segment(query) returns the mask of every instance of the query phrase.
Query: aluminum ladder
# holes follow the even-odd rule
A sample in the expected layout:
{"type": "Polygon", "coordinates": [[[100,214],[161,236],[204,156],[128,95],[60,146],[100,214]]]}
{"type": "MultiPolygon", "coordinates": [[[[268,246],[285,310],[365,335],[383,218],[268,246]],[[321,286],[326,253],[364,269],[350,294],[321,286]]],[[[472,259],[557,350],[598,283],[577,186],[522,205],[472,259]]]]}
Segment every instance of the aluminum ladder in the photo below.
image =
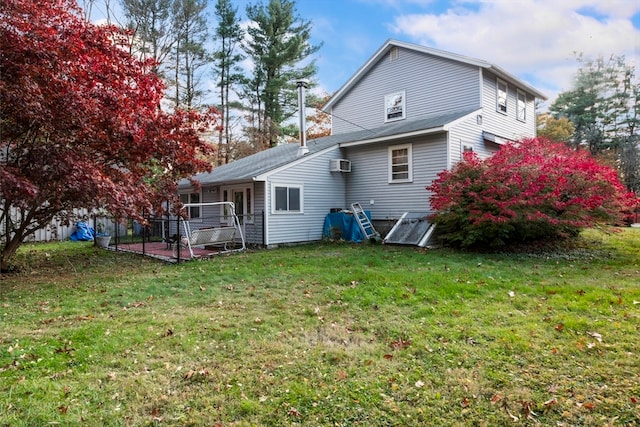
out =
{"type": "Polygon", "coordinates": [[[354,203],[351,205],[352,211],[363,234],[366,240],[367,239],[381,240],[381,235],[377,232],[369,219],[359,203],[354,203]]]}

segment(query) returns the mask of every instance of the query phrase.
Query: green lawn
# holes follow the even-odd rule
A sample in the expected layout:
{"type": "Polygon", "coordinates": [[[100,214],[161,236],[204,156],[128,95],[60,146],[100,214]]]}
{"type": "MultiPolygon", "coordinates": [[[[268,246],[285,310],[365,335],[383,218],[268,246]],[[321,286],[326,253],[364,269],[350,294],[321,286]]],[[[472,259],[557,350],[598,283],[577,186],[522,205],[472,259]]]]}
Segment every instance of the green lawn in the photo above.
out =
{"type": "Polygon", "coordinates": [[[565,250],[522,254],[483,254],[363,244],[322,244],[242,253],[175,266],[128,254],[95,249],[89,243],[25,244],[17,260],[21,273],[0,277],[0,425],[23,426],[59,425],[328,426],[400,426],[495,425],[640,426],[640,228],[605,232],[588,230],[579,244],[565,250]]]}

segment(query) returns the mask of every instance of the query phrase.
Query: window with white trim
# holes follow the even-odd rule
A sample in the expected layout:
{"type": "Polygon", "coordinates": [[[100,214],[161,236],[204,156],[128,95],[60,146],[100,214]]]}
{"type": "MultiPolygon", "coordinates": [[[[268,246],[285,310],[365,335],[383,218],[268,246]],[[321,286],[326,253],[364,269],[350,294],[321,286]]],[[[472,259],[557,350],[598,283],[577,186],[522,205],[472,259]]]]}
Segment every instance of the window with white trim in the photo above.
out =
{"type": "Polygon", "coordinates": [[[508,86],[504,81],[498,80],[496,82],[496,92],[497,98],[496,103],[497,101],[496,107],[498,112],[502,113],[507,114],[507,102],[508,86]]]}
{"type": "Polygon", "coordinates": [[[272,213],[303,213],[303,189],[302,185],[278,184],[272,184],[272,213]]]}
{"type": "Polygon", "coordinates": [[[525,93],[519,90],[517,90],[517,119],[521,121],[526,121],[526,104],[527,102],[525,93]]]}
{"type": "MultiPolygon", "coordinates": [[[[192,192],[188,193],[180,193],[180,201],[184,204],[188,204],[201,203],[201,198],[199,192],[192,192]]],[[[201,210],[200,206],[191,206],[187,208],[190,220],[201,218],[201,210]]]]}
{"type": "Polygon", "coordinates": [[[388,148],[389,168],[389,182],[391,183],[412,182],[412,144],[406,144],[404,145],[392,146],[388,148]]]}

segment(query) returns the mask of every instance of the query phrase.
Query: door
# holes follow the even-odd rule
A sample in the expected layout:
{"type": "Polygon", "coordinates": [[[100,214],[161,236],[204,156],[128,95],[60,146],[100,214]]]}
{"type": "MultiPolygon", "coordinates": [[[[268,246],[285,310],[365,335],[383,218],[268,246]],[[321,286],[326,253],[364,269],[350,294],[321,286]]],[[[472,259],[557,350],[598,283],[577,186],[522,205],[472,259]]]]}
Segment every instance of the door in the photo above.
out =
{"type": "Polygon", "coordinates": [[[234,189],[232,192],[232,200],[235,205],[236,214],[238,217],[240,224],[243,225],[245,221],[246,212],[245,209],[245,193],[244,189],[238,190],[234,189]]]}
{"type": "MultiPolygon", "coordinates": [[[[253,223],[253,193],[251,187],[234,187],[223,190],[223,197],[224,201],[229,201],[234,202],[236,214],[238,217],[240,224],[243,226],[248,223],[253,223]]],[[[228,225],[233,225],[233,218],[225,212],[223,213],[228,225]]]]}

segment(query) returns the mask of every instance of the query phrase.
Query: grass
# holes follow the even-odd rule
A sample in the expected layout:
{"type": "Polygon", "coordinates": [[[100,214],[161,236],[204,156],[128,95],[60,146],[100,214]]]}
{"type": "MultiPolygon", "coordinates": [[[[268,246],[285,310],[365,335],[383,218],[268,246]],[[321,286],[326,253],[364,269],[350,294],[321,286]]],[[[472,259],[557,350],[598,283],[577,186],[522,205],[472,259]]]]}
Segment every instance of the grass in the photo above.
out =
{"type": "Polygon", "coordinates": [[[90,244],[69,242],[23,246],[17,261],[21,273],[0,277],[0,425],[212,426],[266,426],[299,425],[329,426],[518,425],[640,425],[640,229],[624,229],[606,233],[589,229],[578,245],[564,250],[521,254],[483,254],[374,245],[322,244],[242,253],[174,266],[133,255],[94,249],[90,244]]]}

